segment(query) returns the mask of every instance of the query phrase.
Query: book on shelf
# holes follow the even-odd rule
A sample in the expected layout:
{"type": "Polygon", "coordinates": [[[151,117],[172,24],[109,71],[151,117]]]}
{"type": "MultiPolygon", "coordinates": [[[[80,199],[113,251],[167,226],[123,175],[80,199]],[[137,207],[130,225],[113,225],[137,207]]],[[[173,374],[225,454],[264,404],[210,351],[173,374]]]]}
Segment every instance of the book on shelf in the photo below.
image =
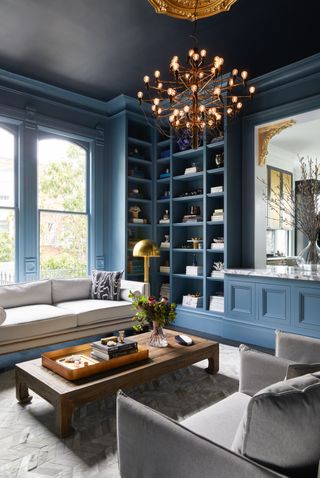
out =
{"type": "Polygon", "coordinates": [[[209,309],[210,310],[214,310],[220,312],[224,312],[224,296],[218,295],[212,295],[214,296],[210,296],[209,309]]]}
{"type": "Polygon", "coordinates": [[[183,223],[194,222],[201,222],[203,221],[203,217],[198,215],[184,215],[182,221],[183,223]]]}
{"type": "Polygon", "coordinates": [[[162,283],[161,285],[160,292],[160,296],[168,298],[169,301],[170,299],[170,284],[168,283],[162,283]]]}
{"type": "Polygon", "coordinates": [[[170,273],[170,266],[166,266],[162,265],[161,267],[160,265],[160,272],[166,273],[170,273]]]}
{"type": "Polygon", "coordinates": [[[170,224],[170,219],[160,219],[159,222],[159,224],[170,224]]]}
{"type": "Polygon", "coordinates": [[[224,249],[224,243],[211,243],[211,249],[214,250],[219,250],[223,251],[224,249]]]}
{"type": "Polygon", "coordinates": [[[147,224],[148,220],[147,222],[147,219],[139,218],[132,218],[131,221],[134,224],[147,224]]]}
{"type": "Polygon", "coordinates": [[[211,277],[222,277],[223,279],[224,275],[224,271],[219,271],[213,270],[211,273],[211,277]]]}
{"type": "Polygon", "coordinates": [[[211,194],[223,192],[223,186],[215,186],[210,188],[210,192],[211,194]]]}
{"type": "Polygon", "coordinates": [[[163,172],[165,173],[161,173],[159,176],[159,179],[169,178],[170,176],[170,172],[163,172]]]}
{"type": "Polygon", "coordinates": [[[203,307],[203,297],[190,295],[184,295],[182,301],[182,305],[187,307],[194,308],[198,308],[203,307]]]}
{"type": "Polygon", "coordinates": [[[161,242],[160,245],[160,249],[169,249],[170,247],[170,242],[161,242]]]}
{"type": "Polygon", "coordinates": [[[201,266],[186,266],[186,275],[189,276],[202,276],[203,274],[203,267],[201,266]]]}
{"type": "Polygon", "coordinates": [[[198,168],[196,167],[198,166],[194,166],[190,167],[187,167],[184,172],[184,175],[191,174],[193,174],[199,172],[198,168]]]}

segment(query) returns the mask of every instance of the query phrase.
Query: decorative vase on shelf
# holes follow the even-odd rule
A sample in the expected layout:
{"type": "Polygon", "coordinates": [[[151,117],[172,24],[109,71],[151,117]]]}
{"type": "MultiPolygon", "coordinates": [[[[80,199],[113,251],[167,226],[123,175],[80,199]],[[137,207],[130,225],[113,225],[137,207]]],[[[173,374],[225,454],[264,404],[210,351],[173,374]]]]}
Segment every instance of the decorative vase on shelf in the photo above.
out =
{"type": "Polygon", "coordinates": [[[168,342],[162,327],[160,326],[158,322],[153,322],[153,329],[152,329],[149,342],[150,346],[157,347],[166,347],[168,346],[168,342]]]}
{"type": "Polygon", "coordinates": [[[297,258],[297,262],[298,266],[302,269],[309,270],[316,270],[320,269],[320,249],[316,241],[309,241],[308,245],[298,254],[297,258]]]}

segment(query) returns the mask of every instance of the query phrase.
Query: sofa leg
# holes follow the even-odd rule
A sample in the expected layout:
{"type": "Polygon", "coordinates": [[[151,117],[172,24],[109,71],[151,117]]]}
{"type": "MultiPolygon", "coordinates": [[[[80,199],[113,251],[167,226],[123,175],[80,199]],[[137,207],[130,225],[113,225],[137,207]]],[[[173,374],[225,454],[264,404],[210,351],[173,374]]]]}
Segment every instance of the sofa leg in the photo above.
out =
{"type": "Polygon", "coordinates": [[[215,351],[213,356],[208,358],[208,367],[205,371],[209,374],[214,374],[218,373],[219,369],[219,351],[218,347],[215,351]]]}

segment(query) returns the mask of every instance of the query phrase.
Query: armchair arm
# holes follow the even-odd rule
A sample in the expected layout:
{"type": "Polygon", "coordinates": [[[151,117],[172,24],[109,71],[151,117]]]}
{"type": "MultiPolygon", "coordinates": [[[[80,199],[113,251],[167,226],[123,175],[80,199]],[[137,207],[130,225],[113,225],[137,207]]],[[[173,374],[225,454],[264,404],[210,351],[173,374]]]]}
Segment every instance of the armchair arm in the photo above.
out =
{"type": "Polygon", "coordinates": [[[278,330],[276,332],[276,356],[296,362],[305,363],[319,363],[320,359],[320,339],[285,332],[278,330]]]}
{"type": "Polygon", "coordinates": [[[118,455],[121,478],[179,478],[191,476],[206,478],[228,478],[232,477],[243,478],[267,478],[283,476],[269,470],[206,439],[195,434],[178,423],[147,407],[119,392],[117,399],[117,427],[118,455]]]}
{"type": "Polygon", "coordinates": [[[239,349],[240,361],[239,391],[248,395],[252,396],[260,390],[276,382],[284,380],[286,375],[288,364],[292,363],[290,360],[284,359],[252,349],[244,345],[240,345],[239,349]]]}

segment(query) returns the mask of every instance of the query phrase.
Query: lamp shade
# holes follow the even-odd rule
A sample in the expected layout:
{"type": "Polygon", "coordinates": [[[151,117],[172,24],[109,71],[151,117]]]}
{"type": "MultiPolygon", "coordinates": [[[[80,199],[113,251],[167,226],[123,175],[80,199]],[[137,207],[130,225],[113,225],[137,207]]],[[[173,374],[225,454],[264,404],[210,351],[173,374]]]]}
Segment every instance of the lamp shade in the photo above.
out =
{"type": "Polygon", "coordinates": [[[147,239],[146,239],[139,241],[134,247],[133,252],[133,256],[136,257],[159,257],[160,253],[159,249],[157,245],[154,241],[147,239]]]}

